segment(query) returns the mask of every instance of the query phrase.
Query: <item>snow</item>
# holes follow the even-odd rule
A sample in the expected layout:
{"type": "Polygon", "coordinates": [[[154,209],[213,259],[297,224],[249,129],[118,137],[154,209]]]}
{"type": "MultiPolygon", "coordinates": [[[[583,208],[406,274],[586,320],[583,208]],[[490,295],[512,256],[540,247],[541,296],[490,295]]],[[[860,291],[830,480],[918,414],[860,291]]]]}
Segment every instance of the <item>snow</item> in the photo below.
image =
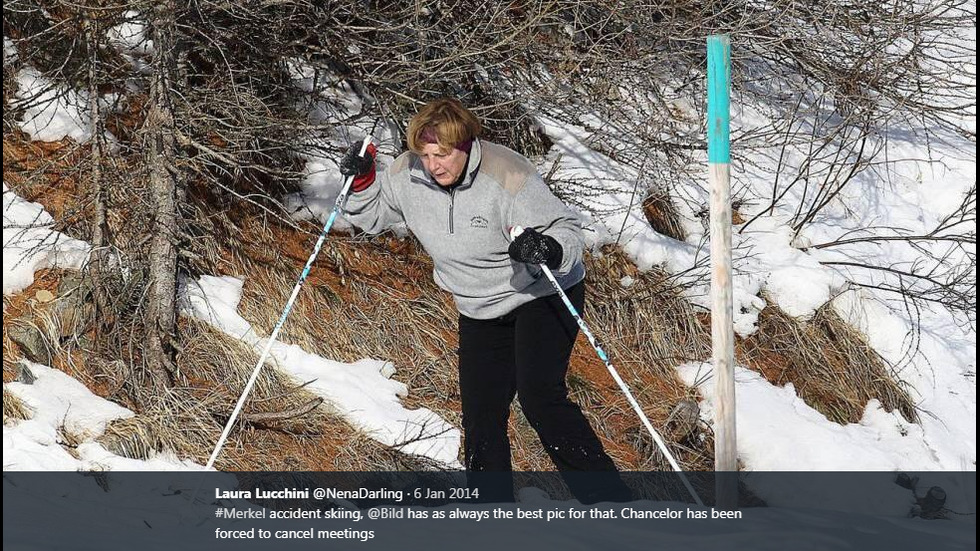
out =
{"type": "MultiPolygon", "coordinates": [[[[341,415],[372,438],[403,452],[428,457],[447,467],[458,468],[460,432],[430,410],[423,408],[409,410],[400,404],[400,398],[408,395],[408,389],[404,384],[390,378],[394,371],[391,363],[366,358],[352,364],[336,362],[307,352],[298,346],[276,342],[271,349],[270,355],[282,371],[290,376],[296,384],[305,384],[304,388],[321,396],[336,407],[341,415]]],[[[202,276],[198,281],[184,283],[182,294],[186,299],[185,313],[210,324],[234,338],[252,345],[259,354],[269,342],[255,333],[250,324],[237,313],[244,281],[231,277],[202,276]]]]}
{"type": "Polygon", "coordinates": [[[18,122],[20,128],[35,140],[46,141],[55,141],[70,138],[78,142],[87,142],[91,137],[91,120],[84,107],[88,104],[87,94],[57,85],[41,75],[35,68],[25,67],[17,75],[17,92],[15,97],[25,104],[23,119],[18,122]]]}
{"type": "Polygon", "coordinates": [[[755,273],[765,274],[764,288],[768,295],[774,297],[780,309],[791,316],[803,318],[810,316],[843,288],[846,282],[839,274],[822,266],[815,257],[791,245],[793,240],[792,231],[786,220],[776,216],[770,216],[758,220],[747,233],[733,238],[749,256],[758,252],[751,262],[755,273]]]}
{"type": "Polygon", "coordinates": [[[4,35],[3,58],[3,63],[4,67],[9,65],[18,60],[18,54],[15,46],[12,40],[5,36],[4,35]]]}
{"type": "Polygon", "coordinates": [[[55,222],[40,204],[29,202],[12,193],[4,182],[3,191],[3,293],[6,296],[19,292],[32,284],[36,270],[47,268],[65,268],[80,269],[86,261],[91,247],[86,243],[69,237],[52,229],[55,222]]]}
{"type": "Polygon", "coordinates": [[[106,34],[111,44],[123,51],[127,52],[147,54],[152,53],[152,48],[153,42],[147,36],[146,23],[140,19],[140,13],[135,11],[130,10],[122,14],[126,21],[109,29],[106,34]]]}
{"type": "MultiPolygon", "coordinates": [[[[68,138],[80,143],[88,142],[92,137],[92,119],[89,112],[90,106],[90,97],[88,92],[74,89],[51,81],[34,68],[25,65],[16,75],[17,89],[12,103],[23,110],[17,124],[33,140],[49,142],[58,141],[68,138]]],[[[109,111],[116,96],[112,93],[98,98],[100,108],[105,112],[109,111]]],[[[118,146],[115,136],[107,130],[103,130],[103,135],[109,148],[114,149],[118,146]]],[[[8,46],[5,38],[5,65],[16,57],[16,50],[8,46]]]]}
{"type": "Polygon", "coordinates": [[[23,359],[23,364],[36,378],[32,384],[13,382],[3,384],[5,390],[23,402],[31,411],[30,418],[9,426],[3,425],[3,470],[56,470],[61,471],[90,470],[155,470],[200,469],[194,463],[163,455],[159,455],[145,461],[125,458],[111,453],[94,440],[103,434],[109,421],[134,417],[134,412],[95,395],[77,380],[58,370],[23,359]],[[74,456],[65,450],[66,436],[79,443],[74,456]]]}
{"type": "Polygon", "coordinates": [[[869,343],[883,358],[900,367],[898,377],[910,386],[910,393],[919,411],[923,443],[929,447],[933,457],[932,468],[948,470],[976,470],[976,335],[964,331],[949,314],[924,307],[920,310],[920,331],[916,331],[904,310],[897,311],[887,303],[869,298],[867,290],[845,292],[834,300],[835,310],[868,338],[869,343]],[[917,347],[918,351],[912,355],[910,347],[917,347]]]}
{"type": "Polygon", "coordinates": [[[24,428],[26,432],[33,432],[39,436],[43,433],[47,434],[44,444],[53,444],[58,439],[51,429],[62,427],[67,432],[81,439],[91,439],[102,435],[108,423],[113,420],[132,417],[133,413],[125,408],[96,396],[77,380],[58,370],[25,360],[24,364],[37,379],[31,384],[12,382],[7,385],[7,390],[15,395],[34,411],[33,418],[21,424],[34,427],[38,430],[24,428]]]}
{"type": "MultiPolygon", "coordinates": [[[[860,422],[841,425],[831,421],[802,401],[796,394],[792,384],[781,387],[774,386],[757,373],[740,366],[735,366],[736,432],[739,459],[749,471],[828,471],[835,472],[876,471],[881,476],[850,477],[838,479],[827,477],[799,477],[794,479],[811,485],[804,490],[788,487],[783,479],[748,474],[745,483],[771,506],[791,503],[801,505],[801,496],[807,496],[810,506],[819,508],[822,503],[847,503],[848,510],[886,515],[902,516],[907,514],[913,504],[909,492],[893,484],[895,471],[913,471],[972,470],[965,466],[943,464],[926,438],[923,426],[910,423],[896,412],[886,412],[877,400],[870,400],[860,422]],[[889,489],[890,499],[882,499],[882,489],[889,489]],[[849,487],[856,480],[863,482],[866,486],[849,487]],[[819,486],[829,482],[838,482],[825,488],[819,486]]],[[[700,406],[702,419],[711,424],[716,411],[713,369],[710,363],[691,362],[677,366],[677,373],[685,383],[699,390],[704,399],[700,406]]],[[[931,476],[935,484],[941,484],[948,494],[947,506],[954,510],[964,510],[975,501],[975,488],[964,488],[937,474],[931,476]]]]}
{"type": "MultiPolygon", "coordinates": [[[[886,413],[876,399],[869,402],[860,423],[841,425],[829,420],[798,397],[791,383],[777,388],[759,374],[737,365],[735,371],[737,433],[739,458],[753,470],[766,471],[796,470],[805,471],[856,471],[931,470],[936,468],[931,450],[922,440],[922,427],[906,422],[897,412],[886,413]]],[[[715,407],[713,369],[710,363],[686,363],[677,367],[678,374],[685,383],[699,390],[704,399],[701,405],[702,418],[710,423],[714,418],[715,407]]]]}

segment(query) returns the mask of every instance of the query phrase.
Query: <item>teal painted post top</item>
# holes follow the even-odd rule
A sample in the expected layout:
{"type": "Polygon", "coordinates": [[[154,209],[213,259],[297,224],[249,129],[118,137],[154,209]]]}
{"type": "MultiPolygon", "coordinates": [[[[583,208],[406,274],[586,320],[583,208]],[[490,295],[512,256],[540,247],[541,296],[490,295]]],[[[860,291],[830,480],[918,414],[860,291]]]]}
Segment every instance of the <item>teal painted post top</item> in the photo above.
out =
{"type": "Polygon", "coordinates": [[[707,38],[708,65],[708,163],[730,163],[730,40],[728,35],[712,35],[707,38]]]}

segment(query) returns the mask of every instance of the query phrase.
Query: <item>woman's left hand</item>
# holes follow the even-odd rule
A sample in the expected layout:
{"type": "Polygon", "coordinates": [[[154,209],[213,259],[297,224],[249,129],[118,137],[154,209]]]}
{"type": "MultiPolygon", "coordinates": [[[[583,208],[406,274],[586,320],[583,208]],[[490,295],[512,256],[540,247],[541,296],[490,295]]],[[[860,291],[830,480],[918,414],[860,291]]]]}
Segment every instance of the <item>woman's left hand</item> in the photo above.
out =
{"type": "Polygon", "coordinates": [[[544,264],[554,271],[562,264],[563,252],[561,245],[554,238],[538,232],[531,228],[527,228],[511,242],[507,252],[515,261],[534,264],[544,264]]]}

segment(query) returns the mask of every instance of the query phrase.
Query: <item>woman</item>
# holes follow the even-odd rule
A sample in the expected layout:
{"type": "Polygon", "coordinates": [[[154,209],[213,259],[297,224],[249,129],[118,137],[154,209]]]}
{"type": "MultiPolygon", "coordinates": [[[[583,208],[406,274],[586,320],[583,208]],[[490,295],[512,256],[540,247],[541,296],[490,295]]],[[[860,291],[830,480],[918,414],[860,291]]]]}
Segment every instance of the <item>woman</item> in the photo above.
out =
{"type": "MultiPolygon", "coordinates": [[[[459,379],[463,417],[465,466],[469,474],[484,472],[508,473],[512,470],[507,425],[511,403],[516,393],[524,413],[560,471],[604,471],[607,475],[595,480],[584,479],[569,485],[583,503],[600,499],[628,499],[628,491],[617,476],[607,476],[615,467],[579,408],[568,399],[565,378],[578,327],[538,265],[547,264],[579,312],[584,304],[583,236],[577,217],[550,192],[530,161],[508,148],[479,139],[481,125],[475,116],[455,99],[439,99],[426,104],[409,123],[407,134],[409,151],[398,157],[385,172],[376,173],[373,146],[365,157],[359,157],[359,145],[354,145],[341,164],[341,173],[356,176],[347,208],[347,219],[371,234],[404,221],[434,261],[434,280],[453,295],[459,313],[459,379]],[[526,230],[511,243],[510,229],[519,226],[526,230]]],[[[513,500],[512,487],[482,486],[485,500],[513,500]]]]}

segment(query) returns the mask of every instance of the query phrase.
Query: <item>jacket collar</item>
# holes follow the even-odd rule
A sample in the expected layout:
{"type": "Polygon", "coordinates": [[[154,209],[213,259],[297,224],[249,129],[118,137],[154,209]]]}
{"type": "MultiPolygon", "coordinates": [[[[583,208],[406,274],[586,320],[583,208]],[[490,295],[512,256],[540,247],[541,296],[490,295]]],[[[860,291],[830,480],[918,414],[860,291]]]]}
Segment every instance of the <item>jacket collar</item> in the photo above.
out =
{"type": "MultiPolygon", "coordinates": [[[[475,138],[471,147],[463,178],[456,188],[459,189],[470,187],[473,183],[478,173],[482,160],[482,144],[480,139],[475,138]]],[[[418,156],[414,156],[410,171],[412,181],[444,189],[448,189],[436,183],[425,170],[418,156]]]]}

